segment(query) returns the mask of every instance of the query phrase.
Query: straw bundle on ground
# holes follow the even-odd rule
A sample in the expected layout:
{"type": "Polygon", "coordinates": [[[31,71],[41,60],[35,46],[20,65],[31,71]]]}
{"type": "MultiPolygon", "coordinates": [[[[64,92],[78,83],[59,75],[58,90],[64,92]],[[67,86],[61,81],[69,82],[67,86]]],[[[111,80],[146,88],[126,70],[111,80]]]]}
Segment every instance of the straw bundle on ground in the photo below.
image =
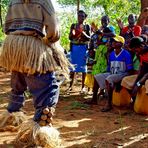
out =
{"type": "Polygon", "coordinates": [[[18,112],[10,113],[7,111],[3,112],[0,116],[0,132],[2,132],[9,131],[14,132],[18,131],[19,125],[26,120],[26,117],[23,112],[18,112]]]}
{"type": "Polygon", "coordinates": [[[7,111],[3,112],[0,116],[0,127],[3,127],[9,125],[15,126],[19,126],[20,124],[26,120],[26,117],[24,113],[22,112],[16,112],[10,113],[7,111]]]}
{"type": "Polygon", "coordinates": [[[52,148],[58,148],[60,145],[59,133],[55,128],[47,126],[42,126],[42,127],[37,123],[32,120],[28,120],[21,125],[15,141],[15,145],[17,146],[26,147],[37,147],[52,148]]]}

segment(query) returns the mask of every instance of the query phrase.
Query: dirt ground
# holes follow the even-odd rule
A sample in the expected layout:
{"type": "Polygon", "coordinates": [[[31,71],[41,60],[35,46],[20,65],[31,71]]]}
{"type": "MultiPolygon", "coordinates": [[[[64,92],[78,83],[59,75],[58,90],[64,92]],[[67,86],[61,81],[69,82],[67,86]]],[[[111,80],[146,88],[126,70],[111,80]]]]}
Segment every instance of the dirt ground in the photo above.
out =
{"type": "MultiPolygon", "coordinates": [[[[91,98],[91,95],[80,95],[80,88],[79,81],[77,81],[74,88],[74,91],[70,93],[70,95],[66,94],[67,85],[64,83],[61,87],[59,102],[57,106],[56,113],[54,119],[53,124],[60,132],[62,141],[61,148],[121,148],[125,147],[130,148],[148,148],[148,116],[139,115],[134,112],[132,108],[120,108],[114,107],[113,110],[107,113],[103,113],[99,110],[104,106],[105,99],[100,99],[98,105],[88,106],[83,103],[86,99],[91,98]]],[[[0,72],[0,114],[4,111],[7,105],[9,93],[10,93],[10,73],[0,72]]],[[[11,143],[15,137],[18,132],[10,132],[0,132],[0,148],[15,148],[11,143]]],[[[25,111],[28,118],[31,118],[34,112],[33,106],[31,97],[27,97],[25,107],[22,109],[25,111]]]]}

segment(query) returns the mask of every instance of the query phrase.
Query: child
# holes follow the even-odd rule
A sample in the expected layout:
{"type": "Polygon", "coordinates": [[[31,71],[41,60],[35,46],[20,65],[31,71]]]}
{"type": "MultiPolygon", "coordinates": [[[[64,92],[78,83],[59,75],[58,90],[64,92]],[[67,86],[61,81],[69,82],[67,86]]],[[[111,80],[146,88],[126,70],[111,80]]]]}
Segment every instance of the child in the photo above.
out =
{"type": "Polygon", "coordinates": [[[85,78],[85,82],[84,83],[86,87],[87,85],[88,89],[88,94],[91,94],[90,89],[93,88],[94,78],[94,76],[92,74],[92,70],[94,62],[95,52],[94,50],[89,50],[87,61],[87,73],[85,78]]]}
{"type": "MultiPolygon", "coordinates": [[[[110,42],[110,38],[106,36],[101,36],[101,39],[100,36],[98,36],[98,46],[96,50],[94,62],[95,64],[94,63],[92,74],[94,75],[105,72],[106,71],[107,63],[108,55],[107,57],[109,51],[108,50],[108,45],[110,42]]],[[[105,27],[107,28],[104,28],[103,32],[104,34],[106,33],[110,33],[112,32],[109,27],[105,27]]]]}

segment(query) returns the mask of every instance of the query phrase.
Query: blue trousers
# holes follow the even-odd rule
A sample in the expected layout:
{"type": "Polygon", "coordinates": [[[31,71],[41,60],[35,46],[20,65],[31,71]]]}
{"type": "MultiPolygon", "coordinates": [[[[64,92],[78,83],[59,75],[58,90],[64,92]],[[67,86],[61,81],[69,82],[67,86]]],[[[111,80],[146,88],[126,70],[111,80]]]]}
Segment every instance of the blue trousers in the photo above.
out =
{"type": "Polygon", "coordinates": [[[23,73],[17,72],[12,72],[11,79],[11,89],[12,87],[10,101],[7,108],[8,112],[15,112],[19,111],[24,104],[24,91],[28,88],[31,93],[33,96],[33,102],[35,109],[34,121],[38,121],[39,120],[42,113],[42,110],[46,107],[55,107],[58,101],[59,95],[59,86],[56,79],[55,74],[54,72],[48,72],[45,74],[40,74],[28,75],[23,73]]]}

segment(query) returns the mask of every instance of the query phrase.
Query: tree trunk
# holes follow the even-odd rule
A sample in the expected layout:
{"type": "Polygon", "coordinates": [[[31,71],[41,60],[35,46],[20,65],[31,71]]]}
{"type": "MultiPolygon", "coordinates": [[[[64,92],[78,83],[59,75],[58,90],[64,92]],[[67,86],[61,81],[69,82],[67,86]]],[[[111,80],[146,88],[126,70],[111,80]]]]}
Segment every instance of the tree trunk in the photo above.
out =
{"type": "Polygon", "coordinates": [[[2,8],[1,4],[1,0],[0,0],[0,21],[1,29],[3,24],[2,17],[2,9],[1,8],[2,8]]]}
{"type": "Polygon", "coordinates": [[[148,1],[146,0],[141,0],[141,13],[144,8],[148,7],[148,1]]]}
{"type": "Polygon", "coordinates": [[[141,26],[141,27],[145,25],[148,25],[148,1],[146,0],[141,0],[141,13],[138,20],[137,24],[141,26]]]}
{"type": "Polygon", "coordinates": [[[79,11],[80,7],[80,0],[77,0],[77,13],[79,11]]]}

